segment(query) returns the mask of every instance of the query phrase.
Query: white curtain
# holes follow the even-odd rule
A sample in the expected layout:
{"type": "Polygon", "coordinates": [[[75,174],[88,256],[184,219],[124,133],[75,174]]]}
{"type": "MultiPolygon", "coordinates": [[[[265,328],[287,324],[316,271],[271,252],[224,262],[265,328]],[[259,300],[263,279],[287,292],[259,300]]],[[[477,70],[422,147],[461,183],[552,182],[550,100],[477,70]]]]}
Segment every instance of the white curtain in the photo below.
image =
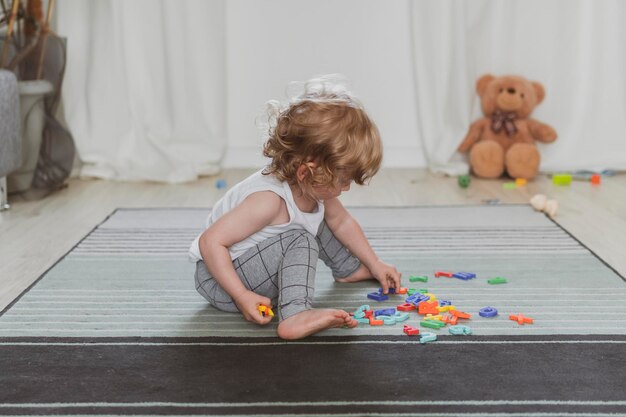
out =
{"type": "Polygon", "coordinates": [[[518,74],[543,83],[547,96],[531,116],[555,127],[560,138],[553,144],[540,144],[543,171],[590,169],[626,169],[626,2],[619,0],[428,0],[385,1],[239,0],[60,0],[57,9],[57,31],[68,38],[68,64],[63,94],[66,119],[77,143],[83,175],[125,180],[185,181],[217,171],[228,146],[230,155],[226,160],[257,166],[260,144],[254,120],[267,99],[281,99],[285,83],[323,73],[343,72],[382,130],[385,147],[385,166],[421,166],[425,158],[432,169],[455,173],[468,171],[464,157],[454,152],[472,122],[482,116],[474,82],[481,74],[518,74]]]}
{"type": "Polygon", "coordinates": [[[225,105],[226,101],[225,46],[225,6],[223,1],[178,0],[61,0],[57,9],[57,31],[68,38],[68,59],[63,96],[65,116],[75,139],[82,166],[81,175],[121,180],[150,180],[168,182],[181,182],[195,179],[198,175],[216,173],[226,146],[225,105]]]}
{"type": "Polygon", "coordinates": [[[455,151],[472,121],[482,116],[478,98],[475,92],[475,80],[485,73],[497,75],[516,74],[542,83],[546,90],[546,98],[535,110],[532,117],[551,125],[558,131],[559,139],[552,144],[540,144],[543,171],[574,170],[626,169],[626,2],[619,0],[453,0],[431,1],[410,1],[417,111],[419,133],[430,169],[455,174],[467,171],[467,166],[455,151]]]}
{"type": "Polygon", "coordinates": [[[360,100],[380,130],[384,146],[383,165],[388,166],[425,166],[417,138],[410,44],[409,6],[407,1],[355,0],[227,0],[228,121],[229,147],[223,166],[260,166],[264,161],[261,155],[262,136],[254,120],[261,120],[264,103],[270,99],[286,100],[285,90],[290,81],[303,81],[320,74],[339,73],[346,77],[350,89],[360,100]]]}

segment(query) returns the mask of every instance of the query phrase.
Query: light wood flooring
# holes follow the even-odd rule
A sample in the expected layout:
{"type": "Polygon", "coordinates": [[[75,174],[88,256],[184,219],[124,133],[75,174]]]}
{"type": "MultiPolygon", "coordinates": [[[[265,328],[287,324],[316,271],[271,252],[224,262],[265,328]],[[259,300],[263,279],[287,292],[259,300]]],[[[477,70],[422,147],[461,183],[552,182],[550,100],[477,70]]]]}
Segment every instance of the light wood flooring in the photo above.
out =
{"type": "MultiPolygon", "coordinates": [[[[123,183],[99,180],[71,180],[68,187],[40,201],[25,201],[18,196],[11,198],[11,210],[0,213],[0,311],[30,285],[116,208],[131,207],[209,207],[225,192],[215,187],[216,179],[225,179],[229,186],[249,175],[254,169],[228,169],[218,176],[205,178],[189,184],[171,185],[152,183],[123,183]]],[[[586,182],[575,181],[571,186],[554,186],[545,174],[526,186],[512,190],[503,189],[502,184],[505,180],[490,181],[473,179],[470,187],[464,190],[458,186],[456,179],[432,174],[425,170],[411,169],[384,169],[374,178],[369,186],[355,186],[341,198],[346,206],[470,205],[483,204],[485,200],[497,199],[503,204],[511,203],[526,204],[535,193],[542,193],[558,200],[560,206],[556,220],[576,237],[621,274],[626,276],[626,175],[604,178],[601,186],[593,186],[586,182]]]]}

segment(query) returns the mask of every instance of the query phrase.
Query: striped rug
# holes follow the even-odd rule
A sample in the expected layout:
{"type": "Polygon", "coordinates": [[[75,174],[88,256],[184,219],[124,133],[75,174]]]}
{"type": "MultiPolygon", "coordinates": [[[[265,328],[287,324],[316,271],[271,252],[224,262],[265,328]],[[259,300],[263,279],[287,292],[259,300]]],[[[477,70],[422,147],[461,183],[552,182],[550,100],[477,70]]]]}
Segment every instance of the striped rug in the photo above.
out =
{"type": "MultiPolygon", "coordinates": [[[[555,223],[526,206],[486,206],[478,207],[358,208],[350,209],[361,223],[375,250],[384,260],[395,264],[404,276],[403,285],[417,289],[426,288],[440,299],[450,300],[459,309],[474,315],[470,325],[475,335],[622,334],[626,334],[626,287],[624,279],[555,223]],[[433,277],[436,270],[474,272],[478,278],[469,281],[433,277]],[[521,314],[535,319],[534,325],[522,326],[508,319],[509,314],[521,314]],[[480,318],[477,311],[486,306],[497,308],[500,314],[494,318],[480,318]],[[410,275],[427,275],[428,283],[409,282],[410,275]],[[495,277],[505,277],[509,283],[491,286],[487,281],[495,277]]],[[[0,336],[83,337],[139,336],[146,337],[248,336],[259,337],[275,335],[275,324],[259,327],[247,322],[239,315],[220,312],[210,307],[194,288],[194,265],[187,260],[187,247],[200,230],[208,209],[125,210],[118,210],[96,228],[0,317],[0,336]]],[[[351,284],[336,284],[324,264],[319,261],[316,295],[316,306],[341,308],[351,311],[366,303],[376,308],[394,307],[403,302],[403,296],[393,296],[383,303],[370,300],[365,296],[378,288],[373,281],[351,284]]],[[[378,327],[360,326],[354,330],[337,329],[325,331],[322,335],[401,335],[401,325],[378,327]]],[[[412,315],[408,324],[418,325],[419,316],[412,315]]]]}
{"type": "MultiPolygon", "coordinates": [[[[625,279],[554,222],[526,206],[477,206],[463,207],[351,208],[381,258],[398,266],[407,287],[427,290],[471,315],[472,336],[450,336],[446,330],[428,330],[439,335],[439,341],[424,345],[402,334],[402,325],[329,330],[297,342],[285,342],[275,337],[275,324],[261,327],[246,322],[238,315],[219,312],[209,306],[194,290],[193,264],[187,261],[187,246],[200,231],[208,209],[117,209],[0,315],[0,416],[164,415],[297,416],[572,416],[626,415],[626,286],[625,279]],[[432,276],[435,270],[474,272],[478,277],[470,281],[432,276]],[[521,326],[507,317],[518,313],[534,318],[534,324],[521,326]],[[487,305],[500,310],[496,318],[481,318],[477,311],[487,305]],[[408,281],[411,275],[428,275],[428,283],[408,281]],[[506,277],[507,284],[491,285],[486,281],[495,277],[506,277]]],[[[328,269],[319,262],[315,304],[351,311],[366,303],[375,308],[394,307],[405,300],[401,295],[379,303],[365,297],[379,287],[372,281],[353,284],[334,284],[328,269]]],[[[419,317],[413,313],[407,324],[418,326],[419,317]]]]}

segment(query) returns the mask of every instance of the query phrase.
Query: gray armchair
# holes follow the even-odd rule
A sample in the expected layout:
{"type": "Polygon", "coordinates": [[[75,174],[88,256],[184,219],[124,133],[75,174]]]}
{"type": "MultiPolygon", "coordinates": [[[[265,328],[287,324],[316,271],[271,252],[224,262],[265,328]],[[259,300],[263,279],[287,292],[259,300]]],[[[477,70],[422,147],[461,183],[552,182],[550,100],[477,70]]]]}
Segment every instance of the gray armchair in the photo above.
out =
{"type": "Polygon", "coordinates": [[[20,114],[18,87],[17,80],[15,76],[12,72],[0,69],[0,211],[9,208],[8,204],[6,180],[6,176],[21,167],[22,162],[22,147],[20,131],[20,114]]]}

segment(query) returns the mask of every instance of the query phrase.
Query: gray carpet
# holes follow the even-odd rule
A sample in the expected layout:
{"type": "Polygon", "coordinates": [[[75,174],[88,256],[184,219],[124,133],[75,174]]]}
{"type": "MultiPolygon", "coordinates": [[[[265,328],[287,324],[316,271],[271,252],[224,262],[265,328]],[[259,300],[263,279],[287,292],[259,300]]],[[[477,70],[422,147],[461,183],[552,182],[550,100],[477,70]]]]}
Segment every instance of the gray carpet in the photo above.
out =
{"type": "MultiPolygon", "coordinates": [[[[527,206],[478,206],[472,207],[354,208],[352,212],[361,223],[373,246],[383,259],[396,265],[403,274],[405,286],[417,289],[426,288],[440,299],[451,300],[458,309],[472,314],[472,320],[464,322],[478,335],[626,334],[626,287],[624,279],[556,224],[527,206]],[[433,277],[435,270],[468,271],[477,273],[477,278],[469,281],[433,277]],[[534,324],[521,326],[507,318],[518,313],[534,318],[534,324]],[[480,318],[477,311],[486,306],[496,307],[500,314],[494,318],[480,318]],[[409,275],[429,275],[428,283],[408,282],[409,275]],[[508,284],[488,285],[487,280],[497,276],[507,278],[508,284]]],[[[275,336],[275,324],[259,327],[247,322],[239,315],[219,312],[208,305],[195,291],[193,279],[194,265],[187,261],[186,252],[190,242],[201,229],[207,209],[119,209],[94,230],[0,317],[0,337],[32,336],[47,337],[126,337],[275,336]]],[[[379,288],[374,281],[351,284],[337,284],[332,280],[329,269],[319,262],[316,296],[316,306],[341,308],[352,311],[365,303],[375,308],[394,307],[405,300],[399,295],[382,302],[367,300],[366,294],[379,288]]],[[[321,333],[327,336],[369,336],[402,335],[402,324],[393,326],[371,327],[365,324],[355,329],[334,329],[321,333]]],[[[417,326],[420,317],[413,313],[407,324],[417,326]]],[[[434,333],[448,334],[444,328],[434,333]]]]}
{"type": "MultiPolygon", "coordinates": [[[[624,279],[550,219],[524,206],[488,206],[480,207],[351,208],[382,258],[400,267],[406,287],[424,288],[471,314],[471,336],[450,336],[446,330],[429,330],[439,335],[438,341],[424,345],[402,333],[402,325],[335,329],[292,343],[275,338],[275,328],[250,325],[238,315],[218,312],[206,304],[193,287],[193,265],[186,260],[186,249],[206,217],[206,209],[117,210],[0,315],[0,416],[188,416],[211,415],[236,416],[509,416],[626,416],[626,325],[626,285],[624,279]],[[476,272],[477,278],[469,281],[432,277],[435,270],[476,272]],[[500,314],[497,318],[480,318],[476,312],[484,306],[498,307],[500,314]],[[507,318],[518,312],[534,318],[534,324],[521,326],[507,318]],[[409,282],[409,275],[429,275],[428,283],[409,282]],[[488,285],[487,280],[497,276],[508,278],[508,284],[488,285]]],[[[365,295],[378,287],[374,282],[335,285],[328,270],[320,262],[316,305],[355,309],[366,302],[375,308],[396,306],[405,299],[400,295],[381,303],[368,300],[365,295]]],[[[418,316],[413,312],[408,324],[417,325],[418,316]]]]}

